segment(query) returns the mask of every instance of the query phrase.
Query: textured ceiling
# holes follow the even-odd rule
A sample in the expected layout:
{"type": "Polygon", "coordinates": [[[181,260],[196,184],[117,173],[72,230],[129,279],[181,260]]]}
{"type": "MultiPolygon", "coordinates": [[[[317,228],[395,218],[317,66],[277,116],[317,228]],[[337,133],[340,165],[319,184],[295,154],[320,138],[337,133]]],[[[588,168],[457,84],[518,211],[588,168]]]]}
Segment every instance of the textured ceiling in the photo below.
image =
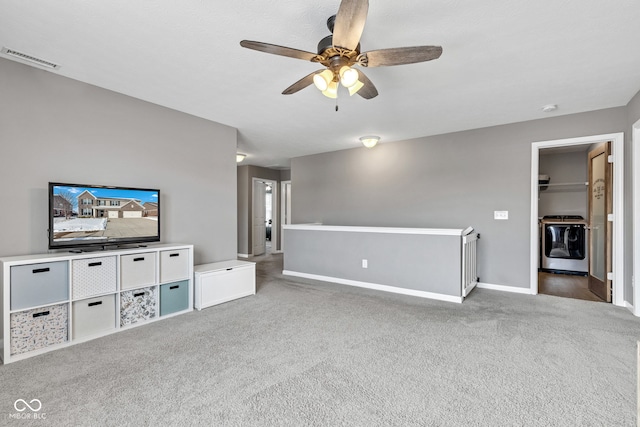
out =
{"type": "Polygon", "coordinates": [[[340,91],[338,113],[334,101],[321,95],[312,85],[294,95],[280,95],[287,86],[320,67],[316,64],[241,48],[239,42],[244,38],[315,52],[317,41],[329,34],[324,22],[339,9],[339,0],[312,1],[290,0],[207,0],[122,0],[98,1],[0,0],[0,45],[62,65],[54,73],[238,128],[239,151],[247,153],[247,164],[285,168],[292,157],[359,146],[358,136],[377,133],[386,142],[625,105],[640,88],[640,1],[636,0],[546,0],[530,1],[424,0],[370,1],[368,18],[361,41],[362,50],[421,45],[441,45],[444,52],[440,59],[424,63],[367,69],[367,74],[380,92],[372,101],[340,91]],[[542,113],[541,106],[552,103],[560,106],[554,113],[542,113]]]}

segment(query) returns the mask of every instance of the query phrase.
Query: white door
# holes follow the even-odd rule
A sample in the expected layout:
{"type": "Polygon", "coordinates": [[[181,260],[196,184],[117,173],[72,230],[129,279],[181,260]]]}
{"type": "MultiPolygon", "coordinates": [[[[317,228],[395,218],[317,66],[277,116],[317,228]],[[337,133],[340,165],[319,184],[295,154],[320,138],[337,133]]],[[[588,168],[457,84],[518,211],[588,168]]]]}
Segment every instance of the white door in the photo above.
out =
{"type": "Polygon", "coordinates": [[[252,237],[253,247],[252,254],[255,256],[264,254],[266,251],[266,211],[265,207],[266,185],[264,182],[255,180],[253,184],[253,220],[252,237]]]}

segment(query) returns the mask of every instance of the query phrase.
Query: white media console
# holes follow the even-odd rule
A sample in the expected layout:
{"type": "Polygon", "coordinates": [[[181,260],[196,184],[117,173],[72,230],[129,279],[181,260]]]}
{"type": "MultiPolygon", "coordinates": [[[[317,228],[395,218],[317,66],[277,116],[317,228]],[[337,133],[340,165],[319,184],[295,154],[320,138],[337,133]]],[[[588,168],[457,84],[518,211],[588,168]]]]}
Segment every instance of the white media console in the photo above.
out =
{"type": "Polygon", "coordinates": [[[2,292],[0,296],[0,357],[5,364],[147,323],[193,310],[193,245],[159,244],[145,247],[77,253],[57,253],[0,258],[2,273],[2,292]]]}

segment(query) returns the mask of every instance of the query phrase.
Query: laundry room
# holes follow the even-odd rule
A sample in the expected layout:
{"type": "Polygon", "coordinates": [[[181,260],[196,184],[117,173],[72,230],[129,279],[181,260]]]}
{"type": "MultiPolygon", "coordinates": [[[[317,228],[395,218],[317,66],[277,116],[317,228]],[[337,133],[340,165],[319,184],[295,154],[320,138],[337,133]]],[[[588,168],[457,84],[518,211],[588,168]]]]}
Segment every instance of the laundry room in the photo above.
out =
{"type": "Polygon", "coordinates": [[[539,244],[540,249],[539,260],[539,293],[596,301],[603,300],[591,291],[588,284],[589,262],[589,159],[590,145],[581,145],[568,147],[559,147],[540,150],[539,165],[539,198],[538,209],[540,237],[539,244]]]}

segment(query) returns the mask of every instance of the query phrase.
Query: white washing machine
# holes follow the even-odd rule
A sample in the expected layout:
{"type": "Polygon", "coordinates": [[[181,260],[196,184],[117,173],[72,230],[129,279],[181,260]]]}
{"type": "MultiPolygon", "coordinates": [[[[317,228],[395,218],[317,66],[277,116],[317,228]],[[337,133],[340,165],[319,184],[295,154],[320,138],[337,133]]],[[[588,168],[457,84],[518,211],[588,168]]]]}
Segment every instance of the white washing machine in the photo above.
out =
{"type": "Polygon", "coordinates": [[[588,249],[588,223],[580,216],[569,215],[559,216],[544,216],[541,222],[541,270],[544,271],[571,274],[587,275],[589,266],[588,249]]]}

